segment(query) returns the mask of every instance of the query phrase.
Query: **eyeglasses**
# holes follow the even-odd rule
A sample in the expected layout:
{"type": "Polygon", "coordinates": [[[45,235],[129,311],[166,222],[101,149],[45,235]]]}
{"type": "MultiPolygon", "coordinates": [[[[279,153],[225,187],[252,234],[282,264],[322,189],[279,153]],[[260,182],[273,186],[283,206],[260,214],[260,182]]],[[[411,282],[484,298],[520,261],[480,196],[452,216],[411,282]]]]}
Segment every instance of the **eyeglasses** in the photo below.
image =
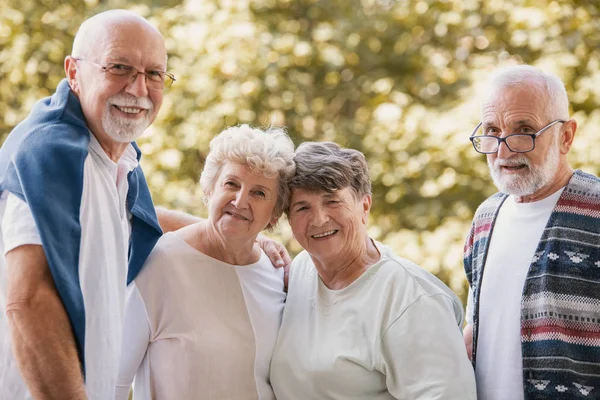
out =
{"type": "Polygon", "coordinates": [[[99,67],[111,77],[115,80],[127,80],[131,83],[134,83],[139,74],[145,75],[147,87],[154,90],[162,90],[170,88],[172,84],[176,81],[174,75],[165,71],[159,71],[155,70],[147,71],[140,71],[129,65],[118,63],[110,63],[105,66],[88,60],[76,57],[75,60],[82,61],[99,67]]]}
{"type": "Polygon", "coordinates": [[[558,119],[558,120],[553,121],[541,129],[537,133],[531,134],[518,133],[516,134],[510,134],[502,138],[497,136],[485,135],[477,135],[483,123],[481,121],[475,129],[469,139],[472,143],[475,150],[482,154],[492,154],[498,151],[501,143],[504,142],[510,151],[518,153],[525,153],[534,150],[535,146],[535,139],[551,127],[558,123],[564,123],[567,121],[558,119]]]}

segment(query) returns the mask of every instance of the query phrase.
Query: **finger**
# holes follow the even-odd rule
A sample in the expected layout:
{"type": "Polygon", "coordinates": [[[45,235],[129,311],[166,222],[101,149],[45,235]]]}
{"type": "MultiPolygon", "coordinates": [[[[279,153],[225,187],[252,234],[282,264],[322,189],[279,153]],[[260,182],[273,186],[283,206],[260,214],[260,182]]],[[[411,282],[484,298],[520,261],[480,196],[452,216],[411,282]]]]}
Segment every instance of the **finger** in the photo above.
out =
{"type": "Polygon", "coordinates": [[[290,256],[287,250],[283,245],[278,243],[280,247],[280,254],[284,263],[285,266],[289,266],[290,265],[292,261],[290,256]]]}
{"type": "Polygon", "coordinates": [[[288,264],[282,268],[284,268],[284,290],[287,294],[288,289],[289,277],[289,271],[290,265],[288,264]]]}
{"type": "Polygon", "coordinates": [[[286,264],[280,253],[281,249],[279,248],[279,244],[271,240],[266,240],[260,242],[262,248],[269,258],[273,265],[277,268],[283,267],[286,264]]]}

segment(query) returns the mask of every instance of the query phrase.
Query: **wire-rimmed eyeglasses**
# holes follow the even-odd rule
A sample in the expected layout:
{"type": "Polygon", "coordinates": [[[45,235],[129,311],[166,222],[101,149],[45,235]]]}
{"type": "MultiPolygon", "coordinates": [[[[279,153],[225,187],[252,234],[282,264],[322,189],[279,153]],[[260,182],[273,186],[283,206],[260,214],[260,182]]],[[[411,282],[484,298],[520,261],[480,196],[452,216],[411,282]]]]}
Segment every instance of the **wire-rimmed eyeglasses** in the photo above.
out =
{"type": "Polygon", "coordinates": [[[75,60],[82,61],[99,67],[111,77],[125,80],[129,79],[132,84],[139,74],[145,75],[147,86],[149,89],[162,90],[170,88],[173,83],[176,80],[173,74],[165,71],[154,70],[146,71],[140,71],[131,66],[120,63],[110,63],[106,65],[102,65],[98,63],[81,58],[75,56],[75,60]]]}

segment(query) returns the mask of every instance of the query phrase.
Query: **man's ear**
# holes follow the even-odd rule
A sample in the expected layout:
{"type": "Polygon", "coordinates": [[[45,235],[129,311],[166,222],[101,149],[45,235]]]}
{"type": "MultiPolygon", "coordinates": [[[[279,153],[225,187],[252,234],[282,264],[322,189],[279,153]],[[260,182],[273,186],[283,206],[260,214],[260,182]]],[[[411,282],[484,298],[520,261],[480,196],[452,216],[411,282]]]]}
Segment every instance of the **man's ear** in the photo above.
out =
{"type": "Polygon", "coordinates": [[[572,119],[564,123],[563,132],[560,137],[560,150],[561,154],[567,154],[569,151],[573,142],[577,128],[577,122],[573,119],[572,119]]]}
{"type": "Polygon", "coordinates": [[[71,89],[74,93],[79,94],[80,89],[78,85],[77,76],[78,71],[77,68],[77,60],[71,56],[67,56],[64,61],[65,74],[71,89]]]}

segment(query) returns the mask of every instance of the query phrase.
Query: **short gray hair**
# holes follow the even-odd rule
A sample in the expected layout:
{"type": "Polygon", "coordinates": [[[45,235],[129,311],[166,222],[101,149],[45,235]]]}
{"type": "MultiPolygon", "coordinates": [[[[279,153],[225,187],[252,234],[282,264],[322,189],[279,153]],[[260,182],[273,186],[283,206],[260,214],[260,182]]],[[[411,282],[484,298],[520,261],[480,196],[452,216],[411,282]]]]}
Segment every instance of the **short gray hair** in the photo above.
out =
{"type": "Polygon", "coordinates": [[[569,119],[569,102],[567,93],[564,84],[559,77],[551,73],[542,70],[536,67],[528,65],[520,65],[501,68],[493,72],[488,81],[488,89],[499,88],[516,87],[528,84],[533,84],[545,91],[548,97],[549,104],[548,105],[551,118],[569,119]]]}
{"type": "Polygon", "coordinates": [[[354,149],[343,148],[332,142],[304,142],[297,148],[294,160],[296,164],[296,171],[290,182],[290,189],[300,189],[315,192],[324,191],[331,193],[340,189],[349,188],[353,191],[355,198],[359,199],[366,195],[371,195],[371,182],[367,163],[364,154],[354,149]]]}
{"type": "MultiPolygon", "coordinates": [[[[245,124],[239,126],[226,129],[213,138],[210,144],[210,150],[205,162],[204,168],[200,178],[200,184],[205,195],[210,195],[214,188],[216,180],[223,166],[228,162],[234,162],[248,167],[254,172],[259,173],[268,178],[277,178],[277,200],[273,212],[273,218],[279,218],[288,207],[290,194],[289,181],[295,172],[294,153],[294,144],[283,128],[270,128],[264,131],[245,124]]],[[[270,223],[266,229],[274,228],[270,223]]]]}

